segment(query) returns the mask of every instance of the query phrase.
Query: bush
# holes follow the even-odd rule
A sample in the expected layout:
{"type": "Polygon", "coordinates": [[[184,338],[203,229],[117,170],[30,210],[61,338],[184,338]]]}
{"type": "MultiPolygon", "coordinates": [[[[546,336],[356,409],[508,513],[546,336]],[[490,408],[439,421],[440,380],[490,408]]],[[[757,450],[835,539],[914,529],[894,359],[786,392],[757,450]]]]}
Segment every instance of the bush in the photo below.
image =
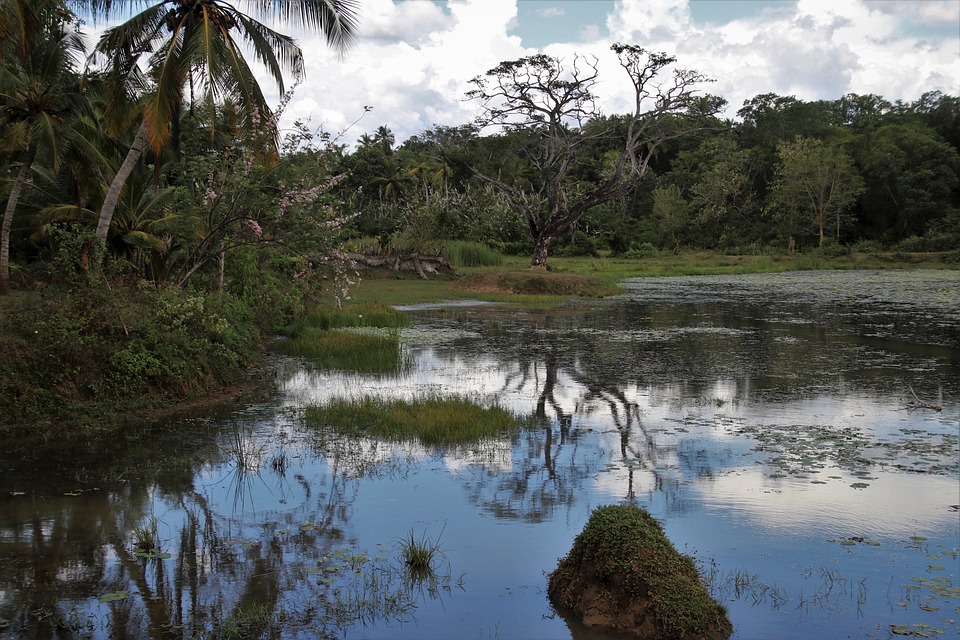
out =
{"type": "Polygon", "coordinates": [[[19,306],[11,299],[2,300],[6,307],[0,317],[0,428],[16,432],[30,428],[54,426],[65,429],[86,423],[110,428],[124,412],[163,405],[236,382],[260,353],[259,336],[248,309],[231,296],[182,291],[173,287],[157,291],[151,287],[139,288],[89,273],[84,284],[45,287],[39,294],[21,294],[19,306]]]}
{"type": "Polygon", "coordinates": [[[659,253],[659,251],[651,242],[645,242],[638,246],[634,245],[627,251],[623,255],[624,258],[631,259],[639,259],[656,257],[659,253]]]}
{"type": "Polygon", "coordinates": [[[825,257],[839,257],[849,255],[850,251],[849,247],[843,245],[833,239],[829,238],[824,241],[823,245],[816,249],[816,253],[825,257]]]}
{"type": "Polygon", "coordinates": [[[953,264],[960,264],[960,249],[955,249],[955,250],[946,252],[941,255],[941,259],[944,263],[953,264]]]}
{"type": "Polygon", "coordinates": [[[871,240],[862,240],[850,247],[851,251],[856,253],[873,254],[878,253],[884,249],[879,242],[871,240]]]}

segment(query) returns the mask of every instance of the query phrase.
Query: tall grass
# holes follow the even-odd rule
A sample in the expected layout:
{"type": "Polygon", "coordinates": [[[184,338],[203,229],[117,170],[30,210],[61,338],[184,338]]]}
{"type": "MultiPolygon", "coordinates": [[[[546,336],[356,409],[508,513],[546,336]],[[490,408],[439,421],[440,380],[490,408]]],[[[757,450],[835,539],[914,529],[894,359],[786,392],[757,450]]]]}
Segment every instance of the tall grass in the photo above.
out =
{"type": "Polygon", "coordinates": [[[315,366],[320,368],[365,373],[385,373],[406,370],[410,365],[410,357],[401,350],[398,336],[394,334],[369,334],[347,331],[322,329],[311,327],[304,327],[292,338],[278,342],[275,347],[277,351],[284,354],[306,358],[315,366]]]}
{"type": "Polygon", "coordinates": [[[287,328],[287,335],[295,335],[306,328],[321,329],[329,329],[353,327],[398,328],[408,325],[410,321],[407,315],[391,306],[381,302],[364,302],[349,305],[341,309],[331,308],[317,309],[300,318],[295,324],[287,328]]]}
{"type": "Polygon", "coordinates": [[[448,260],[454,267],[462,268],[466,267],[499,266],[503,264],[505,258],[501,253],[482,244],[474,242],[454,241],[447,244],[445,253],[448,260]]]}
{"type": "Polygon", "coordinates": [[[465,397],[427,397],[410,400],[390,400],[369,396],[357,399],[335,398],[320,406],[311,407],[306,410],[307,424],[317,427],[331,426],[346,435],[368,435],[401,441],[415,439],[426,445],[453,444],[469,442],[517,428],[520,422],[515,415],[498,406],[485,407],[465,397]]]}

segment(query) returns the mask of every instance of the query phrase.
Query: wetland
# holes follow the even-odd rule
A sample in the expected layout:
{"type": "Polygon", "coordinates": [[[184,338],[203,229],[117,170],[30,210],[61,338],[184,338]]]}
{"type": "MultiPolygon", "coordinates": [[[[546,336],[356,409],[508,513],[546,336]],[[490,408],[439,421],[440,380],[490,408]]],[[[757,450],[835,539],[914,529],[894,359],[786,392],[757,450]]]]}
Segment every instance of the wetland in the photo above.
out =
{"type": "Polygon", "coordinates": [[[122,435],[94,445],[7,442],[0,451],[0,638],[604,638],[620,637],[586,628],[549,604],[546,580],[598,505],[635,503],[655,517],[676,549],[693,557],[712,595],[726,606],[737,639],[956,637],[960,624],[960,271],[908,271],[810,271],[770,274],[628,279],[620,296],[571,300],[549,308],[465,301],[399,307],[411,320],[405,328],[354,330],[397,339],[397,354],[380,370],[342,370],[306,356],[277,353],[260,369],[258,389],[234,401],[145,425],[133,425],[122,435]],[[431,402],[446,398],[515,417],[514,423],[487,435],[450,442],[358,431],[310,417],[332,407],[431,402]],[[411,571],[410,551],[426,552],[426,570],[411,571]]]}

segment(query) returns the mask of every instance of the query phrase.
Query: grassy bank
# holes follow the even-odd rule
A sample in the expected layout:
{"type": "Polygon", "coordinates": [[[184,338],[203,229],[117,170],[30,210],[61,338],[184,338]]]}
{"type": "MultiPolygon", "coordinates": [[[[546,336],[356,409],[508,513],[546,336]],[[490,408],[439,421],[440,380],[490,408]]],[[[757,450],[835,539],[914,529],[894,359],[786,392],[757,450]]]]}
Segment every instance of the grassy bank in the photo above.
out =
{"type": "Polygon", "coordinates": [[[730,256],[701,253],[661,255],[646,259],[594,258],[553,258],[550,272],[528,270],[526,257],[505,257],[498,266],[459,266],[459,273],[425,280],[388,271],[366,273],[352,291],[352,299],[339,311],[330,301],[306,315],[301,291],[289,282],[260,278],[255,284],[239,278],[236,290],[217,294],[156,287],[128,280],[72,273],[38,280],[0,299],[0,436],[36,434],[49,439],[64,433],[109,433],[131,416],[155,415],[185,404],[199,402],[241,383],[264,349],[263,336],[272,336],[285,321],[288,340],[280,349],[317,360],[318,366],[356,370],[393,370],[402,366],[396,336],[374,337],[340,330],[350,327],[400,327],[406,318],[392,306],[465,299],[511,302],[546,307],[575,296],[596,297],[617,293],[619,282],[631,277],[747,273],[823,269],[959,269],[954,254],[853,254],[829,256],[812,253],[789,256],[730,256]],[[356,353],[382,353],[373,363],[358,362],[356,353]]]}
{"type": "Polygon", "coordinates": [[[111,431],[128,415],[167,408],[173,404],[196,400],[241,382],[261,351],[260,334],[246,306],[228,295],[215,296],[170,289],[143,288],[120,281],[96,280],[80,284],[54,285],[18,292],[0,299],[0,433],[54,437],[66,433],[111,431]]]}
{"type": "Polygon", "coordinates": [[[391,271],[368,272],[352,291],[350,304],[377,302],[390,305],[404,305],[470,299],[498,302],[506,301],[534,305],[549,305],[576,296],[595,297],[618,293],[620,283],[627,278],[787,272],[792,271],[876,269],[960,269],[960,264],[952,254],[924,253],[855,253],[833,256],[812,252],[803,254],[763,256],[737,256],[698,252],[674,255],[665,254],[643,259],[630,259],[611,257],[559,257],[550,259],[550,272],[528,270],[529,258],[506,255],[500,265],[489,267],[459,267],[460,277],[440,277],[425,281],[410,275],[402,277],[391,271]]]}

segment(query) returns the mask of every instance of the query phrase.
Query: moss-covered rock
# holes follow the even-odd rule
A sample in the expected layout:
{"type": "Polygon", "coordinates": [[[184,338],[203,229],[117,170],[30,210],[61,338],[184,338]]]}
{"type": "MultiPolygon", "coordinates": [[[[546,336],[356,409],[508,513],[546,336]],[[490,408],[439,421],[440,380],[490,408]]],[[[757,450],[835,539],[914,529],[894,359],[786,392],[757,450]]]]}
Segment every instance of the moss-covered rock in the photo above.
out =
{"type": "Polygon", "coordinates": [[[648,512],[635,506],[602,506],[595,509],[583,531],[578,535],[569,554],[549,576],[548,596],[554,605],[575,615],[587,626],[607,628],[641,638],[719,640],[729,638],[733,630],[724,607],[713,599],[707,590],[691,558],[678,552],[665,535],[661,526],[648,512]]]}

